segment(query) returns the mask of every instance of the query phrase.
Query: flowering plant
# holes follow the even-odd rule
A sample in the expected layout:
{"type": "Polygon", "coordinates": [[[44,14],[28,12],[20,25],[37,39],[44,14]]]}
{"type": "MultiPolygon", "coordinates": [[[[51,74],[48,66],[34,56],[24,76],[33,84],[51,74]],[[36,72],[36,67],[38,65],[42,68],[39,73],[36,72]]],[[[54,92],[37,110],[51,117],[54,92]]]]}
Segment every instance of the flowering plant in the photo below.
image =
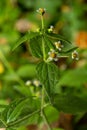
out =
{"type": "MultiPolygon", "coordinates": [[[[57,64],[61,58],[72,58],[73,60],[77,60],[79,59],[77,51],[76,52],[77,47],[75,46],[70,42],[61,36],[55,33],[54,34],[54,30],[53,26],[49,26],[51,27],[48,29],[45,28],[44,23],[44,15],[47,9],[39,8],[40,9],[36,11],[40,14],[41,17],[41,21],[42,25],[41,29],[37,29],[36,32],[29,32],[18,41],[13,48],[13,50],[17,48],[19,45],[28,40],[29,40],[29,48],[31,52],[31,53],[34,57],[38,58],[39,62],[36,67],[36,71],[37,75],[39,81],[36,80],[32,83],[35,85],[41,87],[40,92],[37,96],[30,93],[29,94],[28,96],[21,98],[23,99],[18,99],[13,102],[4,109],[0,114],[0,121],[1,127],[5,127],[8,130],[16,129],[20,126],[29,124],[33,121],[30,120],[34,120],[33,117],[37,119],[38,120],[39,118],[43,119],[46,123],[48,127],[49,130],[52,130],[48,119],[46,115],[45,110],[46,108],[53,107],[53,109],[55,109],[59,111],[62,111],[66,113],[72,113],[72,114],[84,111],[86,111],[86,109],[85,105],[87,102],[86,100],[82,99],[78,96],[78,97],[72,93],[62,93],[59,89],[59,69],[57,65],[57,64]],[[77,102],[81,101],[81,103],[80,104],[77,102]],[[84,105],[83,106],[83,107],[80,106],[84,105]]],[[[25,84],[27,85],[31,85],[31,82],[29,81],[25,84]]]]}

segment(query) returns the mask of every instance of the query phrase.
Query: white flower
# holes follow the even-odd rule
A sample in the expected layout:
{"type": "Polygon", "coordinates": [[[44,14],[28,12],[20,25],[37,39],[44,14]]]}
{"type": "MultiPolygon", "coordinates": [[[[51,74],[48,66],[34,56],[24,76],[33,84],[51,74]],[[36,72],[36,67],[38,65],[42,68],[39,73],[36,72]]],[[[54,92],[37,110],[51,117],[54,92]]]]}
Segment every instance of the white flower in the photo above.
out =
{"type": "Polygon", "coordinates": [[[33,85],[37,86],[36,87],[40,86],[40,84],[41,84],[39,80],[35,79],[34,81],[33,79],[33,85]]]}
{"type": "Polygon", "coordinates": [[[51,25],[49,29],[48,30],[49,33],[53,32],[54,26],[51,25]]]}
{"type": "Polygon", "coordinates": [[[51,24],[50,29],[53,29],[55,27],[52,25],[51,24]]]}
{"type": "Polygon", "coordinates": [[[44,15],[46,11],[46,9],[44,8],[38,8],[40,9],[36,10],[39,14],[44,15]]]}
{"type": "Polygon", "coordinates": [[[50,52],[48,52],[49,57],[48,58],[49,61],[58,61],[58,55],[55,50],[51,49],[50,52]]]}
{"type": "Polygon", "coordinates": [[[57,50],[58,49],[60,52],[64,46],[62,45],[61,41],[58,41],[54,43],[54,44],[57,50]]]}
{"type": "Polygon", "coordinates": [[[72,59],[79,60],[79,56],[77,51],[73,51],[75,52],[72,52],[72,59]]]}
{"type": "Polygon", "coordinates": [[[25,85],[28,86],[29,86],[33,83],[29,80],[27,81],[26,81],[25,85]]]}

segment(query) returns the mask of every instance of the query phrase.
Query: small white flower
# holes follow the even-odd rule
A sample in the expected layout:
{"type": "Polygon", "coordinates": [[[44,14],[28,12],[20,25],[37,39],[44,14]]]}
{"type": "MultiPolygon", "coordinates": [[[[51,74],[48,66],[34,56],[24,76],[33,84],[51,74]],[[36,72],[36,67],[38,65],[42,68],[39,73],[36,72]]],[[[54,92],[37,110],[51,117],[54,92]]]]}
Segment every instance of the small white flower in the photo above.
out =
{"type": "Polygon", "coordinates": [[[27,81],[26,81],[25,85],[28,86],[29,86],[33,83],[29,80],[27,81]]]}
{"type": "Polygon", "coordinates": [[[61,41],[58,41],[54,43],[54,44],[57,50],[58,49],[60,52],[64,46],[62,45],[61,41]]]}
{"type": "Polygon", "coordinates": [[[33,82],[33,86],[34,85],[37,87],[41,85],[39,84],[41,84],[39,80],[35,79],[33,82]]]}
{"type": "Polygon", "coordinates": [[[40,9],[36,10],[39,14],[44,15],[46,11],[46,9],[44,8],[38,8],[40,9]]]}
{"type": "Polygon", "coordinates": [[[54,28],[54,26],[52,24],[48,30],[49,33],[53,32],[54,28]]]}
{"type": "Polygon", "coordinates": [[[51,24],[50,29],[53,29],[55,27],[52,25],[51,24]]]}
{"type": "Polygon", "coordinates": [[[50,52],[48,52],[49,57],[48,58],[49,61],[58,61],[58,56],[55,50],[51,49],[50,52]]]}
{"type": "Polygon", "coordinates": [[[79,60],[79,56],[77,51],[73,51],[75,52],[72,52],[72,59],[77,60],[79,60]]]}

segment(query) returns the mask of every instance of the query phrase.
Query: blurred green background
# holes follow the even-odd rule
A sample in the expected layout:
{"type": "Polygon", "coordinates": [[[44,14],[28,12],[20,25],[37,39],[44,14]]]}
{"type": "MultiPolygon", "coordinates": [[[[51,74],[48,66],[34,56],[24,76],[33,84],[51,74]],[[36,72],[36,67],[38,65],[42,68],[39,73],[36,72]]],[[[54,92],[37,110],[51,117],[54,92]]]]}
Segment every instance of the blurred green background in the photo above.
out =
{"type": "MultiPolygon", "coordinates": [[[[73,90],[73,92],[81,91],[82,96],[83,95],[87,94],[86,90],[87,88],[87,1],[85,0],[31,0],[0,0],[0,104],[8,104],[8,103],[16,98],[25,96],[31,94],[39,96],[39,92],[40,88],[36,87],[38,85],[33,82],[38,80],[37,79],[35,69],[36,64],[39,60],[33,57],[32,57],[29,50],[28,43],[25,43],[20,46],[13,52],[11,50],[12,46],[16,43],[18,39],[24,35],[28,30],[36,31],[39,26],[41,26],[40,16],[36,12],[37,9],[41,7],[42,8],[46,8],[46,13],[44,17],[45,25],[46,28],[49,28],[51,24],[52,25],[54,26],[55,32],[65,37],[66,39],[71,41],[71,42],[79,47],[78,52],[79,50],[79,56],[80,58],[78,62],[73,61],[73,63],[71,59],[61,59],[60,63],[58,63],[58,65],[60,69],[61,74],[60,75],[61,79],[59,85],[61,86],[65,85],[71,87],[73,90]],[[26,81],[31,81],[33,85],[25,85],[29,82],[26,81]]],[[[87,130],[87,123],[84,125],[83,123],[80,127],[76,121],[76,130],[87,130]]],[[[33,130],[36,129],[33,126],[33,130]]],[[[28,129],[30,128],[25,128],[28,129]]]]}

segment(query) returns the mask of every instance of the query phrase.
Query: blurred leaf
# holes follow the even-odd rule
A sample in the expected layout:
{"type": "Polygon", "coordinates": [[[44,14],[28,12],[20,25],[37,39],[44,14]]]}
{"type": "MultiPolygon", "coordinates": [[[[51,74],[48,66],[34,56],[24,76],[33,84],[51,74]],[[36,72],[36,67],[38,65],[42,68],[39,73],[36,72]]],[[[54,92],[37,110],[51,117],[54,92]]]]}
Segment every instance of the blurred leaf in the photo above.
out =
{"type": "Polygon", "coordinates": [[[53,128],[53,130],[65,130],[62,128],[53,128]]]}
{"type": "Polygon", "coordinates": [[[18,78],[16,74],[12,72],[13,73],[7,72],[6,74],[2,76],[2,79],[6,81],[18,81],[18,78]]]}
{"type": "Polygon", "coordinates": [[[50,94],[54,93],[55,87],[55,86],[58,82],[59,77],[58,74],[58,69],[56,65],[52,63],[50,63],[40,62],[37,66],[36,71],[37,69],[37,74],[41,83],[43,84],[47,92],[51,97],[52,95],[50,94]]]}
{"type": "Polygon", "coordinates": [[[47,9],[47,13],[51,13],[52,14],[50,15],[55,14],[57,7],[61,7],[60,6],[62,2],[63,1],[55,1],[57,0],[51,1],[50,0],[38,1],[36,0],[36,9],[41,8],[39,7],[46,8],[47,9]]]}
{"type": "Polygon", "coordinates": [[[14,88],[15,90],[21,94],[26,97],[28,96],[32,96],[32,94],[30,90],[31,89],[25,86],[23,87],[24,86],[19,86],[15,85],[14,88]]]}
{"type": "Polygon", "coordinates": [[[37,36],[39,34],[35,32],[28,32],[28,33],[23,36],[23,37],[18,40],[16,44],[12,47],[12,50],[15,50],[18,46],[24,42],[29,40],[37,36]]]}
{"type": "Polygon", "coordinates": [[[87,82],[87,70],[84,66],[83,68],[79,68],[72,70],[67,71],[60,79],[59,83],[58,83],[57,87],[60,86],[66,86],[77,87],[75,86],[80,87],[86,84],[87,82]]]}
{"type": "Polygon", "coordinates": [[[6,127],[5,124],[4,125],[1,119],[0,120],[0,128],[5,128],[6,127]]]}
{"type": "Polygon", "coordinates": [[[44,110],[46,116],[50,124],[51,123],[52,123],[56,121],[56,119],[57,121],[59,117],[59,113],[53,106],[49,105],[51,106],[47,106],[44,110]]]}
{"type": "Polygon", "coordinates": [[[0,103],[0,112],[1,112],[5,109],[7,105],[1,105],[0,103]]]}
{"type": "Polygon", "coordinates": [[[66,113],[70,113],[74,114],[82,112],[87,112],[87,95],[86,97],[82,97],[77,95],[69,94],[63,95],[65,94],[56,94],[56,96],[55,94],[53,98],[52,96],[52,102],[54,107],[58,109],[60,111],[62,111],[66,113]]]}
{"type": "Polygon", "coordinates": [[[35,77],[36,73],[36,72],[35,68],[36,70],[36,65],[32,64],[27,64],[26,66],[26,64],[22,66],[18,69],[17,73],[20,77],[24,78],[28,77],[26,78],[31,78],[35,77]]]}

